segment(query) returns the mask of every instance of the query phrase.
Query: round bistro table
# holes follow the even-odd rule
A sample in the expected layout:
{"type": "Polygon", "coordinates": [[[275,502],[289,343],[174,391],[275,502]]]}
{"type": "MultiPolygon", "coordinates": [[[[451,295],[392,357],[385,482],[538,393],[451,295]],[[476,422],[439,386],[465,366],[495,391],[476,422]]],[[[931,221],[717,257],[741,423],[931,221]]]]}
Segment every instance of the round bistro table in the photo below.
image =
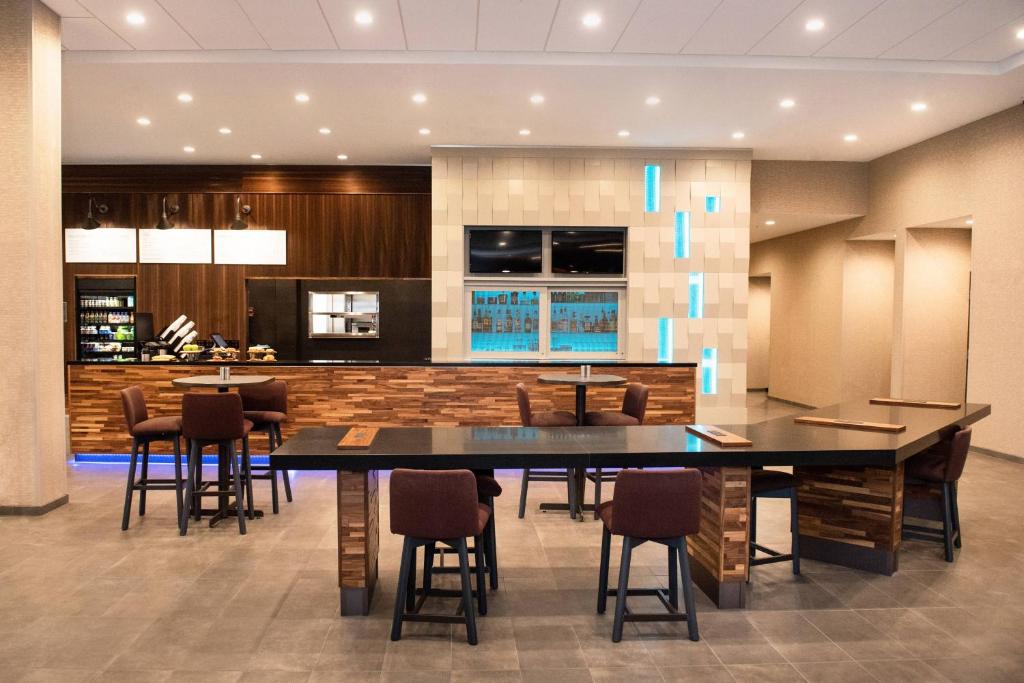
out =
{"type": "Polygon", "coordinates": [[[187,377],[172,379],[172,385],[183,388],[215,388],[221,393],[225,393],[231,388],[243,386],[267,384],[274,381],[276,377],[264,375],[233,375],[226,379],[222,379],[219,375],[198,375],[187,377]]]}

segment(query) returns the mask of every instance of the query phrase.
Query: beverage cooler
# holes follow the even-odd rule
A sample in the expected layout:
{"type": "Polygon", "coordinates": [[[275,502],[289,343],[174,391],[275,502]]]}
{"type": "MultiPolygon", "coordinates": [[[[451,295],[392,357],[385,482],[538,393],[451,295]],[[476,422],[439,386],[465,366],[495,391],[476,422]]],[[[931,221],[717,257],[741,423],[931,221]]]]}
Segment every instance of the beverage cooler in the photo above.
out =
{"type": "Polygon", "coordinates": [[[85,361],[108,362],[122,362],[138,360],[139,355],[139,345],[136,340],[136,295],[134,278],[90,278],[78,277],[76,281],[76,314],[78,359],[85,361]]]}

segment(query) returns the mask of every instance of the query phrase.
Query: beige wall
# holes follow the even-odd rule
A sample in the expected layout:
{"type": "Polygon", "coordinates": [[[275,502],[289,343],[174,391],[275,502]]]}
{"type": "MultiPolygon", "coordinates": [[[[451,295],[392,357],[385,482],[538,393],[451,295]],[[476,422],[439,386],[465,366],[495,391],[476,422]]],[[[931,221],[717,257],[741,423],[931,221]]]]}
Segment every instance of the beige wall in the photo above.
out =
{"type": "Polygon", "coordinates": [[[846,253],[843,266],[842,311],[842,326],[840,360],[841,374],[839,398],[844,400],[862,397],[885,396],[890,394],[894,292],[894,243],[890,241],[848,241],[845,245],[846,253]]]}
{"type": "Polygon", "coordinates": [[[59,18],[41,3],[24,0],[0,1],[0,167],[3,171],[3,189],[0,193],[0,241],[4,254],[4,266],[0,271],[0,290],[4,295],[0,324],[5,332],[0,338],[0,374],[5,384],[0,399],[0,421],[5,427],[0,443],[0,510],[41,508],[65,498],[67,492],[63,388],[60,203],[60,76],[61,54],[59,18]]]}
{"type": "Polygon", "coordinates": [[[765,160],[755,160],[752,165],[751,206],[754,213],[847,215],[860,216],[866,214],[868,203],[868,164],[860,162],[840,162],[818,161],[797,162],[765,160]]]}
{"type": "Polygon", "coordinates": [[[770,336],[771,294],[771,277],[759,277],[751,276],[749,280],[748,303],[748,343],[747,366],[747,389],[764,389],[769,387],[769,358],[770,336]]]}

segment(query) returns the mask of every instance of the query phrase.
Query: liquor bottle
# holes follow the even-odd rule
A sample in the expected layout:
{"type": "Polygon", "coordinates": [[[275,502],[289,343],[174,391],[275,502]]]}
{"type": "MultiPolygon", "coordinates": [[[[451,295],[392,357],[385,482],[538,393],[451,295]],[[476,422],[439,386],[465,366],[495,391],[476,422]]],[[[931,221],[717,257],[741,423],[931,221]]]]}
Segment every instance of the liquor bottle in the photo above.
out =
{"type": "Polygon", "coordinates": [[[506,313],[505,328],[506,332],[512,333],[514,330],[514,323],[510,308],[506,308],[506,313]]]}
{"type": "Polygon", "coordinates": [[[602,310],[599,331],[604,332],[608,331],[608,319],[605,310],[602,310]]]}
{"type": "Polygon", "coordinates": [[[488,310],[485,308],[482,314],[483,316],[483,326],[482,331],[488,333],[492,331],[491,319],[488,310]]]}
{"type": "Polygon", "coordinates": [[[501,292],[498,296],[498,303],[501,305],[506,305],[507,301],[507,293],[505,292],[501,292]]]}
{"type": "Polygon", "coordinates": [[[517,311],[515,316],[514,323],[514,333],[521,333],[523,328],[522,320],[518,311],[517,311]]]}
{"type": "Polygon", "coordinates": [[[513,291],[511,294],[511,303],[513,306],[517,306],[519,302],[519,298],[518,293],[517,291],[513,291]]]}
{"type": "Polygon", "coordinates": [[[532,334],[533,328],[531,314],[527,313],[524,320],[523,324],[525,333],[532,334]]]}
{"type": "Polygon", "coordinates": [[[577,332],[577,325],[576,314],[573,310],[570,322],[570,332],[574,333],[577,332]]]}

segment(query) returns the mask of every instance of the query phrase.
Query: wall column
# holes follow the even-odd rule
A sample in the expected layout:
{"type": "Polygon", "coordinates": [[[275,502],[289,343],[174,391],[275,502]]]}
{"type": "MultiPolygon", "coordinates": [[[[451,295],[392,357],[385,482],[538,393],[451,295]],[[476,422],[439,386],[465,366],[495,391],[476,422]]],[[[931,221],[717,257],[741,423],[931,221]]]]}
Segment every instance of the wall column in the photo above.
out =
{"type": "Polygon", "coordinates": [[[0,207],[0,246],[4,263],[0,271],[0,330],[0,379],[3,383],[0,401],[0,514],[41,514],[67,501],[63,382],[60,195],[61,189],[61,50],[59,17],[37,0],[0,0],[0,129],[0,168],[4,168],[0,207]]]}

